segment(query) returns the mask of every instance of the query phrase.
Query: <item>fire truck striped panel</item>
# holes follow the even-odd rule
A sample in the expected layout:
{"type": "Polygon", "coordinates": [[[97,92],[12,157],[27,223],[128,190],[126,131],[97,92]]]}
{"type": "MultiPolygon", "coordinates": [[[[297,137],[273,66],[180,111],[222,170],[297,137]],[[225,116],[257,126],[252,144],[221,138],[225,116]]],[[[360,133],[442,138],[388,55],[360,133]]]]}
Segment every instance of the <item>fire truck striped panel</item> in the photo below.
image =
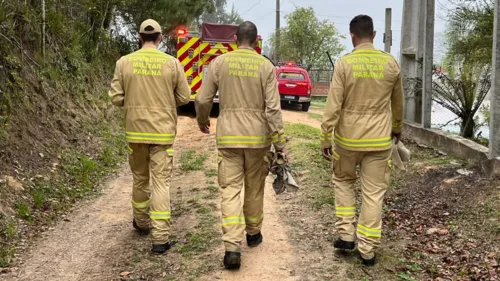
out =
{"type": "MultiPolygon", "coordinates": [[[[190,84],[192,92],[191,99],[193,100],[201,87],[203,76],[203,68],[209,65],[211,61],[220,55],[230,52],[237,49],[236,43],[224,43],[202,42],[199,37],[186,37],[184,38],[178,38],[177,47],[178,50],[177,57],[183,66],[186,78],[190,84]]],[[[262,43],[260,39],[258,45],[255,49],[258,53],[261,53],[262,43]]]]}

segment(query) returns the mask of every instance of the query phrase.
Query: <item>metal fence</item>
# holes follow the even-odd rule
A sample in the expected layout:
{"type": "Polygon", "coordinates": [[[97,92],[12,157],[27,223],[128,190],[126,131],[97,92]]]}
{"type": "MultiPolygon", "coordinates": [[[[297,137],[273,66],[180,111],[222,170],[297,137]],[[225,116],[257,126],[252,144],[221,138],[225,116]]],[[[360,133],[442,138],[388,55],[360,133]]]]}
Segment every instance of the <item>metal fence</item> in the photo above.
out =
{"type": "Polygon", "coordinates": [[[313,69],[309,70],[309,75],[312,82],[315,83],[319,82],[324,83],[329,83],[331,80],[333,76],[333,70],[325,69],[313,69]]]}

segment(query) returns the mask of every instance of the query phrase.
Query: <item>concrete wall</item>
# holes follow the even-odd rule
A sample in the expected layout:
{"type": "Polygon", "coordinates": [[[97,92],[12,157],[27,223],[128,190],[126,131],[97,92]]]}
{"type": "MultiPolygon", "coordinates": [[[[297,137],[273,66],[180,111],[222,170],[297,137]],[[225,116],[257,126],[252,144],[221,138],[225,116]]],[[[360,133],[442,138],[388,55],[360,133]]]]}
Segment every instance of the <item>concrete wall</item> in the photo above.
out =
{"type": "Polygon", "coordinates": [[[421,125],[411,122],[405,122],[404,131],[404,136],[419,143],[461,159],[465,160],[469,163],[478,166],[486,173],[491,175],[500,176],[500,158],[491,160],[488,157],[488,148],[478,144],[473,141],[457,136],[445,134],[443,131],[435,129],[425,129],[421,127],[421,125]]]}

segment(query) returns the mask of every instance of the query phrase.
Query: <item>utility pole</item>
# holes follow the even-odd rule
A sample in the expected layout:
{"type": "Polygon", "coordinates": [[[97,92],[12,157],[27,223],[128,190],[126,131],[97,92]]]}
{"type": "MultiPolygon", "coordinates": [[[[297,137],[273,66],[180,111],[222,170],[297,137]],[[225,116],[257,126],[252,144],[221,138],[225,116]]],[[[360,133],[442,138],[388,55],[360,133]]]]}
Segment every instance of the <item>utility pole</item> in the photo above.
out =
{"type": "Polygon", "coordinates": [[[276,0],[276,32],[275,57],[275,61],[278,62],[279,62],[279,58],[280,40],[280,0],[276,0]]]}
{"type": "Polygon", "coordinates": [[[433,84],[432,79],[434,52],[434,37],[435,15],[435,0],[426,0],[425,17],[425,22],[422,24],[425,24],[424,39],[424,58],[423,65],[422,86],[423,90],[422,94],[423,98],[422,107],[422,124],[424,128],[431,128],[432,100],[433,84]]]}
{"type": "Polygon", "coordinates": [[[492,84],[490,102],[490,123],[489,146],[489,155],[492,160],[500,156],[500,49],[498,49],[500,46],[500,1],[497,0],[495,4],[494,21],[493,46],[493,55],[492,63],[493,61],[492,76],[492,84]]]}
{"type": "Polygon", "coordinates": [[[384,43],[384,51],[389,53],[391,52],[392,40],[392,9],[390,8],[386,8],[385,24],[384,43]]]}

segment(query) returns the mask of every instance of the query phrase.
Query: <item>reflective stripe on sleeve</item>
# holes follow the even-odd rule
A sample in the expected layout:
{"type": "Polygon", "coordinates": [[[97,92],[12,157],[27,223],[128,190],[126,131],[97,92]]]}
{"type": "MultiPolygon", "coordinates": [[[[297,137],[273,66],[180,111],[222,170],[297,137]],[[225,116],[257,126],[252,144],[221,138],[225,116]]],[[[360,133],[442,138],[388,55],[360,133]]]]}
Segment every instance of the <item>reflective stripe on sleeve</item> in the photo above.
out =
{"type": "Polygon", "coordinates": [[[149,207],[150,205],[151,199],[143,202],[136,202],[132,200],[131,203],[132,201],[132,206],[137,209],[144,209],[149,207]]]}
{"type": "Polygon", "coordinates": [[[171,217],[171,212],[169,211],[162,211],[164,212],[156,211],[150,211],[150,218],[154,220],[169,220],[171,217]]]}
{"type": "Polygon", "coordinates": [[[145,141],[166,142],[170,142],[174,141],[175,137],[175,134],[162,134],[150,133],[130,132],[126,132],[126,137],[127,141],[145,141]]]}
{"type": "Polygon", "coordinates": [[[277,133],[273,135],[272,138],[273,143],[286,143],[286,135],[284,134],[279,134],[277,133]]]}
{"type": "Polygon", "coordinates": [[[357,228],[357,232],[362,235],[366,237],[377,238],[381,238],[381,229],[369,228],[363,225],[358,223],[357,228]]]}
{"type": "Polygon", "coordinates": [[[320,140],[323,141],[331,141],[332,139],[332,133],[322,132],[321,131],[320,140]]]}
{"type": "Polygon", "coordinates": [[[244,217],[234,216],[229,216],[231,217],[226,217],[222,219],[222,226],[237,225],[245,225],[245,219],[244,217]]]}
{"type": "Polygon", "coordinates": [[[361,139],[357,140],[344,138],[337,134],[335,134],[335,141],[339,143],[339,144],[347,147],[358,148],[373,148],[388,147],[392,146],[392,142],[391,137],[380,138],[376,139],[361,139]]]}
{"type": "Polygon", "coordinates": [[[339,216],[352,216],[356,215],[356,206],[337,206],[336,209],[336,215],[339,216]]]}
{"type": "Polygon", "coordinates": [[[333,151],[333,159],[337,161],[340,160],[340,155],[335,151],[333,151]]]}
{"type": "Polygon", "coordinates": [[[174,149],[172,148],[170,148],[166,150],[167,153],[169,157],[174,157],[174,149]]]}
{"type": "Polygon", "coordinates": [[[392,125],[393,128],[402,128],[404,123],[405,122],[400,121],[402,122],[393,122],[392,125]]]}

